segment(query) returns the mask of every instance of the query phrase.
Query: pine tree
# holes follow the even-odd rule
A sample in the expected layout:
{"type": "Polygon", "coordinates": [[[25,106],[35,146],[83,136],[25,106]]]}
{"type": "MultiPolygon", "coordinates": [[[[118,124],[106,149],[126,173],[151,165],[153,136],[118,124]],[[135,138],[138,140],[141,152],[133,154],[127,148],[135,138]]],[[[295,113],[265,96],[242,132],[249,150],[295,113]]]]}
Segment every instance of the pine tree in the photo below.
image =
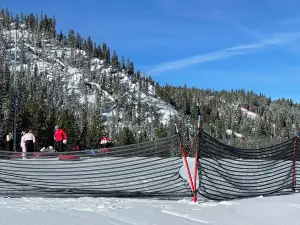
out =
{"type": "Polygon", "coordinates": [[[107,48],[105,55],[105,61],[107,65],[110,65],[111,64],[110,59],[110,48],[107,48]]]}
{"type": "Polygon", "coordinates": [[[90,36],[88,36],[87,43],[87,51],[90,56],[92,56],[93,50],[93,44],[92,40],[90,36]]]}
{"type": "Polygon", "coordinates": [[[119,70],[119,64],[118,57],[115,50],[114,49],[113,55],[111,60],[112,64],[112,67],[113,71],[118,70],[119,70]]]}
{"type": "Polygon", "coordinates": [[[164,138],[168,136],[168,132],[167,128],[165,128],[163,124],[160,124],[158,128],[156,130],[156,136],[159,138],[164,138]]]}
{"type": "Polygon", "coordinates": [[[118,143],[120,146],[125,145],[135,144],[136,142],[133,132],[127,127],[124,127],[120,133],[118,139],[118,143]]]}
{"type": "Polygon", "coordinates": [[[126,70],[125,60],[124,56],[122,56],[121,61],[121,68],[122,70],[126,70]]]}
{"type": "Polygon", "coordinates": [[[75,41],[75,47],[81,50],[82,48],[83,41],[81,36],[77,31],[75,41]]]}
{"type": "Polygon", "coordinates": [[[134,63],[132,62],[130,62],[128,66],[128,73],[129,75],[133,75],[134,73],[134,63]]]}
{"type": "Polygon", "coordinates": [[[68,46],[71,48],[75,48],[76,44],[75,43],[75,34],[73,29],[71,29],[69,30],[68,39],[68,46]]]}

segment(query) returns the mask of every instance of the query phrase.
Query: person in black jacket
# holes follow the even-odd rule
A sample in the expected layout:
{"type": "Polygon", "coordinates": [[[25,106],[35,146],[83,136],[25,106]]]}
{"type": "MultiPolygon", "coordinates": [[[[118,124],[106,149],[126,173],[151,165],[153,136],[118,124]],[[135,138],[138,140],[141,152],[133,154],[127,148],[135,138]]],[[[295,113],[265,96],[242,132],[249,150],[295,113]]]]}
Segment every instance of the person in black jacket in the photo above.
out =
{"type": "Polygon", "coordinates": [[[10,131],[6,136],[6,151],[12,151],[13,149],[13,139],[12,134],[10,131]]]}

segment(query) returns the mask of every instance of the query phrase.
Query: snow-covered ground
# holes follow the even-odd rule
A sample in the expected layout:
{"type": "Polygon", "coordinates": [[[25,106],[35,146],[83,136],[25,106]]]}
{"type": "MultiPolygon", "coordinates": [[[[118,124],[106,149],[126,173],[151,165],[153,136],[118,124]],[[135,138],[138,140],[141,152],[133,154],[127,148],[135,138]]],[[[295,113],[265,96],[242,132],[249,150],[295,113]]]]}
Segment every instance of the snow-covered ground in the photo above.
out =
{"type": "Polygon", "coordinates": [[[254,225],[262,224],[267,225],[300,224],[300,194],[293,194],[295,195],[268,197],[263,198],[261,197],[241,200],[218,202],[204,202],[192,203],[190,199],[174,200],[139,199],[107,198],[80,198],[76,199],[36,198],[0,198],[0,224],[19,225],[54,225],[58,224],[67,225],[146,225],[154,224],[161,225],[169,224],[176,225],[212,224],[217,225],[237,225],[241,224],[254,225]]]}

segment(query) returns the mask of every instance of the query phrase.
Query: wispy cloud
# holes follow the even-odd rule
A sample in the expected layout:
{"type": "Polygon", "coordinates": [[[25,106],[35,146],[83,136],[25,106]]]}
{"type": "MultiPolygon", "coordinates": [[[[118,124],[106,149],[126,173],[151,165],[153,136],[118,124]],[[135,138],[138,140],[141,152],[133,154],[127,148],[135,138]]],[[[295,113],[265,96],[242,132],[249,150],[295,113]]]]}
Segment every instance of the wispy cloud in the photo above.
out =
{"type": "MultiPolygon", "coordinates": [[[[299,55],[300,53],[300,47],[299,42],[296,42],[297,38],[298,39],[297,35],[293,36],[290,36],[290,37],[295,39],[293,40],[295,41],[291,40],[287,42],[282,41],[284,42],[278,41],[280,42],[275,41],[274,44],[275,45],[281,48],[286,51],[299,55]]],[[[237,29],[249,35],[254,38],[258,41],[269,38],[268,37],[268,36],[256,30],[250,29],[246,27],[239,25],[237,29]]],[[[281,36],[282,39],[288,38],[290,33],[286,33],[281,36]]],[[[282,24],[283,23],[286,21],[282,20],[282,24]]],[[[296,34],[297,34],[297,32],[293,33],[296,34]]]]}
{"type": "Polygon", "coordinates": [[[157,65],[152,69],[146,72],[149,73],[153,73],[162,72],[174,69],[176,69],[192,65],[199,64],[203,63],[231,58],[239,55],[243,55],[252,53],[260,49],[273,45],[283,45],[300,39],[300,32],[295,32],[291,33],[282,33],[276,34],[267,38],[263,39],[256,43],[241,45],[234,46],[229,48],[222,49],[217,51],[206,53],[194,56],[173,61],[157,65]]]}

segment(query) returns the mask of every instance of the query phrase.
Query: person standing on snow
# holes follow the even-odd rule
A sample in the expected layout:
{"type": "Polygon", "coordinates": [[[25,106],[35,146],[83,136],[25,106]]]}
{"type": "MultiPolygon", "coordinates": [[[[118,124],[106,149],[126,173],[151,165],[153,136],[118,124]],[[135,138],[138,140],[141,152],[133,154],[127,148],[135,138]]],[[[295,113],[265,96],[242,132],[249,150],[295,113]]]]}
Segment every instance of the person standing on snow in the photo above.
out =
{"type": "Polygon", "coordinates": [[[26,132],[24,131],[22,131],[21,134],[21,141],[20,145],[23,153],[22,156],[25,157],[26,155],[26,148],[24,138],[23,138],[26,132]]]}
{"type": "Polygon", "coordinates": [[[55,150],[58,152],[63,152],[63,144],[66,144],[67,142],[67,136],[63,129],[59,128],[59,127],[57,124],[55,127],[54,137],[55,143],[55,150]]]}
{"type": "Polygon", "coordinates": [[[33,131],[29,129],[28,132],[27,132],[22,136],[21,140],[21,144],[24,143],[25,143],[25,148],[26,150],[24,151],[29,152],[34,152],[34,149],[35,137],[32,132],[33,131]]]}
{"type": "Polygon", "coordinates": [[[13,149],[13,139],[12,134],[13,133],[9,132],[6,137],[6,150],[8,151],[12,151],[13,149]]]}
{"type": "Polygon", "coordinates": [[[111,143],[111,141],[109,137],[105,134],[104,133],[101,139],[101,143],[100,141],[101,148],[109,148],[111,143]]]}

